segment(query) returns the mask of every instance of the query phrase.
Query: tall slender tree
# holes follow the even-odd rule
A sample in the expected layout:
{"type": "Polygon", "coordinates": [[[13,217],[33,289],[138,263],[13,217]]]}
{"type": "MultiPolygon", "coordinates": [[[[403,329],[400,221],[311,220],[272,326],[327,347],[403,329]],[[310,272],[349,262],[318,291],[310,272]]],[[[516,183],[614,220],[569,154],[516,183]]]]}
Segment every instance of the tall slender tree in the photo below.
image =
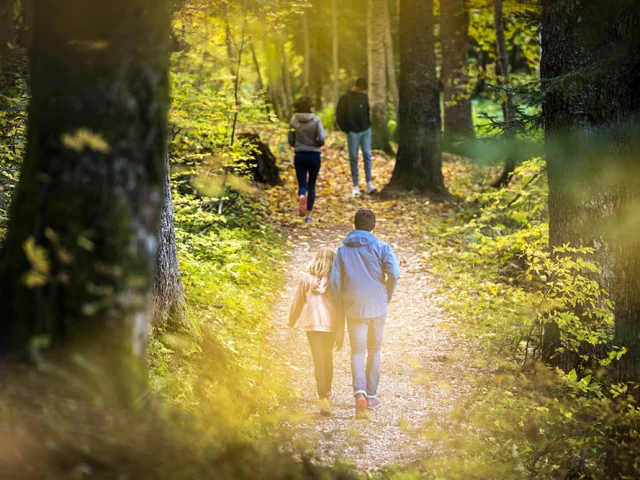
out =
{"type": "Polygon", "coordinates": [[[333,79],[332,90],[332,102],[334,106],[337,105],[340,94],[340,72],[339,49],[338,13],[338,9],[337,0],[331,0],[332,35],[332,75],[333,79]]]}
{"type": "Polygon", "coordinates": [[[385,18],[385,51],[387,66],[387,78],[390,92],[391,92],[394,107],[397,115],[399,104],[399,96],[394,48],[391,17],[390,15],[388,1],[384,1],[384,6],[385,10],[384,14],[385,18]]]}
{"type": "Polygon", "coordinates": [[[433,0],[401,0],[400,7],[400,99],[398,133],[398,150],[395,168],[389,185],[390,189],[415,190],[425,193],[442,194],[446,192],[442,171],[440,97],[440,91],[436,71],[433,0]]]}
{"type": "Polygon", "coordinates": [[[468,0],[448,0],[441,2],[440,23],[440,36],[442,48],[442,81],[444,85],[444,145],[449,144],[459,138],[469,138],[474,136],[474,130],[468,69],[468,53],[469,47],[468,34],[470,18],[468,7],[468,0]]]}
{"type": "Polygon", "coordinates": [[[64,0],[36,3],[31,61],[32,95],[29,111],[28,146],[19,184],[11,211],[8,233],[0,263],[0,299],[4,309],[0,321],[0,350],[3,355],[28,351],[34,339],[46,337],[54,347],[71,346],[105,368],[106,378],[126,391],[144,383],[144,362],[148,333],[159,220],[162,207],[167,135],[168,75],[170,41],[170,18],[167,0],[113,0],[109,2],[87,2],[83,0],[64,0]]]}
{"type": "Polygon", "coordinates": [[[501,175],[491,184],[495,189],[503,186],[508,183],[511,175],[515,169],[516,165],[516,160],[513,149],[513,145],[516,135],[516,111],[513,96],[511,89],[510,74],[511,69],[506,45],[503,8],[503,0],[494,0],[494,20],[496,39],[496,47],[501,80],[499,82],[502,89],[501,93],[504,122],[504,134],[505,144],[504,153],[506,157],[504,167],[501,175]]]}
{"type": "Polygon", "coordinates": [[[386,0],[368,0],[368,24],[367,34],[368,56],[369,98],[371,110],[372,132],[372,147],[388,153],[392,152],[388,122],[387,84],[385,46],[385,18],[384,13],[386,0]]]}

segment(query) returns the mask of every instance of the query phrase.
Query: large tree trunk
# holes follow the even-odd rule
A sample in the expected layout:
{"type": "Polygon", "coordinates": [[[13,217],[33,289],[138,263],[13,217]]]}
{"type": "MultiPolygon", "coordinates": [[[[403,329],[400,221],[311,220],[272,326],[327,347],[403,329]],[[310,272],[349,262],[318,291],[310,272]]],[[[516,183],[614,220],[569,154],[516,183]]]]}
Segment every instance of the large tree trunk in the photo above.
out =
{"type": "Polygon", "coordinates": [[[474,131],[470,85],[467,71],[468,65],[468,52],[469,46],[468,37],[469,21],[468,0],[448,0],[441,3],[440,23],[441,27],[440,34],[442,49],[442,78],[444,86],[444,145],[450,145],[459,139],[463,140],[474,137],[474,131]]]}
{"type": "Polygon", "coordinates": [[[164,190],[164,203],[160,219],[160,223],[155,273],[153,315],[153,323],[157,325],[167,323],[176,328],[184,325],[186,319],[184,306],[185,302],[184,294],[177,254],[174,221],[170,173],[170,164],[169,157],[167,154],[164,190]]]}
{"type": "Polygon", "coordinates": [[[445,190],[442,170],[441,141],[440,93],[436,71],[433,0],[401,0],[400,21],[400,100],[398,132],[398,150],[396,163],[389,188],[401,190],[416,190],[423,193],[444,194],[445,190]]]}
{"type": "Polygon", "coordinates": [[[332,102],[334,106],[336,106],[340,96],[340,74],[339,51],[338,13],[337,0],[331,0],[332,26],[332,74],[333,78],[332,93],[332,102]]]}
{"type": "Polygon", "coordinates": [[[388,123],[387,88],[386,65],[384,34],[385,30],[384,3],[388,0],[368,0],[368,27],[367,34],[368,56],[369,96],[372,126],[372,147],[387,153],[392,153],[388,123]]]}
{"type": "Polygon", "coordinates": [[[388,1],[384,1],[384,5],[385,11],[384,10],[385,22],[385,51],[387,67],[387,78],[396,114],[396,116],[399,108],[399,92],[398,88],[394,50],[390,15],[388,1]]]}
{"type": "Polygon", "coordinates": [[[496,37],[496,45],[501,77],[500,84],[503,89],[502,95],[502,102],[504,122],[504,136],[505,144],[504,153],[506,157],[504,167],[500,176],[492,183],[492,187],[499,188],[507,184],[516,166],[516,160],[513,150],[516,137],[516,112],[512,93],[510,87],[510,64],[505,39],[503,9],[503,0],[494,0],[494,21],[496,37]]]}
{"type": "MultiPolygon", "coordinates": [[[[552,247],[569,243],[573,246],[583,245],[594,248],[596,260],[603,270],[597,277],[600,284],[609,291],[615,304],[616,329],[615,345],[627,347],[629,351],[616,365],[621,380],[640,381],[640,244],[637,232],[640,179],[637,162],[639,153],[637,122],[640,111],[638,40],[636,36],[639,15],[637,6],[622,0],[612,2],[577,0],[545,0],[543,4],[542,55],[541,73],[545,88],[543,111],[545,122],[549,184],[550,243],[552,247]],[[610,63],[602,63],[603,58],[609,59],[610,63]]],[[[576,366],[565,356],[560,356],[553,361],[566,370],[576,366]]]]}
{"type": "Polygon", "coordinates": [[[34,339],[46,337],[53,347],[71,347],[105,369],[105,383],[112,382],[126,395],[144,384],[144,368],[160,213],[162,208],[167,126],[170,20],[167,0],[113,0],[109,2],[87,2],[83,0],[64,0],[37,3],[31,61],[33,84],[29,116],[27,152],[11,213],[8,233],[0,265],[0,303],[4,306],[0,322],[0,349],[3,354],[19,354],[32,347],[34,339]]]}

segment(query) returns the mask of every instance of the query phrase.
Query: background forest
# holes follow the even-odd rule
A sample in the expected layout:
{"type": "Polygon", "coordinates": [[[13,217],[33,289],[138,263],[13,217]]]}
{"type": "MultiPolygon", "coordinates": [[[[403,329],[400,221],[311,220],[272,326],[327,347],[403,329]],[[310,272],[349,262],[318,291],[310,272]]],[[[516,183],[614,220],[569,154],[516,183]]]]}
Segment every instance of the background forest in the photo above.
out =
{"type": "MultiPolygon", "coordinates": [[[[113,0],[109,2],[0,0],[0,343],[2,382],[0,397],[1,478],[444,478],[637,478],[640,474],[638,383],[640,379],[640,183],[638,115],[640,103],[640,8],[634,0],[181,0],[113,0]],[[297,426],[315,422],[298,409],[300,393],[289,382],[298,367],[286,361],[274,337],[285,284],[293,273],[292,252],[306,242],[328,241],[364,206],[388,221],[386,234],[419,258],[412,267],[436,291],[446,319],[442,326],[455,348],[438,362],[446,366],[463,362],[467,384],[445,410],[417,428],[398,427],[429,445],[410,462],[364,471],[347,458],[328,463],[309,439],[296,438],[297,426]],[[311,227],[295,218],[292,156],[285,137],[295,98],[308,94],[330,135],[323,159],[320,212],[311,227]],[[346,141],[334,125],[334,106],[358,77],[368,77],[377,178],[382,194],[354,200],[348,194],[346,141]]],[[[411,381],[427,392],[456,389],[418,363],[411,381]]],[[[357,423],[348,430],[350,441],[361,449],[357,423]]]]}

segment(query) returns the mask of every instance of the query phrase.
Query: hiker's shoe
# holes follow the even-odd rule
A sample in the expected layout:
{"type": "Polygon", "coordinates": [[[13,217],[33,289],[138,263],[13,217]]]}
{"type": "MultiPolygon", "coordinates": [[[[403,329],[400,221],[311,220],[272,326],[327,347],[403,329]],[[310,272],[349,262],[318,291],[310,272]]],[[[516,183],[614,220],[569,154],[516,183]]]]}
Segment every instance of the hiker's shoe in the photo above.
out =
{"type": "Polygon", "coordinates": [[[366,187],[365,192],[368,194],[373,194],[379,191],[378,190],[375,186],[374,186],[372,182],[368,182],[366,187]]]}
{"type": "Polygon", "coordinates": [[[330,390],[325,398],[320,399],[320,415],[325,417],[329,417],[332,413],[333,399],[333,392],[330,390]]]}
{"type": "Polygon", "coordinates": [[[360,187],[358,186],[354,186],[352,194],[353,197],[359,197],[361,193],[360,191],[360,187]]]}
{"type": "Polygon", "coordinates": [[[299,216],[304,218],[307,213],[307,203],[306,196],[304,195],[300,195],[299,198],[299,216]]]}
{"type": "Polygon", "coordinates": [[[356,397],[356,419],[362,419],[367,418],[367,401],[364,395],[360,394],[359,393],[356,397]]]}
{"type": "Polygon", "coordinates": [[[368,411],[369,410],[373,410],[380,406],[381,402],[377,397],[373,396],[366,398],[367,404],[368,411]]]}
{"type": "Polygon", "coordinates": [[[312,223],[313,221],[314,220],[310,217],[305,217],[304,220],[305,223],[312,223]]]}

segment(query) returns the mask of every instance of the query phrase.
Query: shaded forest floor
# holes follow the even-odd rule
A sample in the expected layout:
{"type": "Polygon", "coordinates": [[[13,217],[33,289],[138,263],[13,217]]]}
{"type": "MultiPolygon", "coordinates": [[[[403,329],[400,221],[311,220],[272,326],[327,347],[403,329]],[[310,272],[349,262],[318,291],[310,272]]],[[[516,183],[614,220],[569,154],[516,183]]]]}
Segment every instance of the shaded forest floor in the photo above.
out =
{"type": "MultiPolygon", "coordinates": [[[[437,278],[430,270],[428,260],[417,225],[438,214],[440,206],[423,197],[408,196],[388,199],[378,195],[352,198],[347,153],[341,144],[330,144],[324,154],[319,181],[314,223],[305,225],[297,216],[295,200],[296,182],[288,158],[282,166],[286,187],[270,191],[271,214],[287,229],[292,246],[287,266],[287,284],[272,310],[273,332],[268,336],[290,374],[289,384],[294,394],[294,409],[301,414],[300,420],[290,423],[295,445],[323,464],[338,462],[354,465],[360,472],[373,471],[392,466],[414,463],[439,451],[422,433],[452,412],[458,399],[470,389],[469,375],[472,371],[468,341],[451,329],[443,305],[445,294],[437,278]],[[288,311],[298,283],[314,253],[324,245],[336,249],[352,227],[353,216],[359,208],[371,208],[378,216],[377,236],[393,246],[401,265],[401,278],[387,321],[382,352],[382,371],[379,395],[383,406],[370,414],[369,420],[355,420],[349,359],[350,347],[346,339],[344,350],[335,353],[334,400],[333,415],[329,418],[319,416],[311,355],[304,331],[287,327],[288,311]]],[[[377,155],[374,159],[374,182],[380,189],[389,181],[394,160],[377,155]]],[[[445,167],[447,175],[455,175],[455,166],[445,167]]]]}

